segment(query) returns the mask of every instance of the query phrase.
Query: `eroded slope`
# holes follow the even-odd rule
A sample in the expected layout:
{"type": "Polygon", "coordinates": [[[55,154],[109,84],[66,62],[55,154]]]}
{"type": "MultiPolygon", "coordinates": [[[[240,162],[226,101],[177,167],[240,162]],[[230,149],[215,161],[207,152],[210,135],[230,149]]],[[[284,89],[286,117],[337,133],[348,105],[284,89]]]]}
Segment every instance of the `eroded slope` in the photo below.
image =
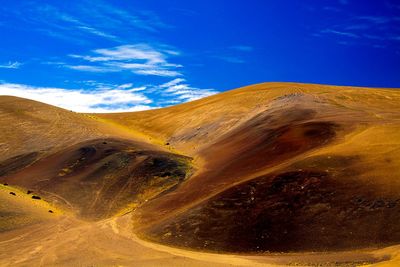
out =
{"type": "Polygon", "coordinates": [[[103,137],[114,137],[127,138],[135,140],[145,140],[146,138],[138,135],[131,131],[102,122],[89,116],[66,110],[34,101],[26,99],[9,96],[0,96],[0,160],[2,161],[13,157],[22,156],[26,156],[30,153],[38,153],[42,155],[55,152],[61,148],[87,140],[103,137]]]}
{"type": "MultiPolygon", "coordinates": [[[[2,164],[0,180],[9,184],[24,187],[59,205],[76,212],[78,216],[91,219],[107,218],[127,210],[128,211],[166,191],[172,190],[185,180],[190,170],[190,158],[156,150],[151,150],[152,147],[145,144],[126,140],[105,138],[88,141],[74,145],[37,161],[33,164],[18,171],[12,170],[8,167],[14,164],[2,164]]],[[[19,158],[14,158],[7,161],[9,163],[13,160],[18,162],[19,158]]]]}

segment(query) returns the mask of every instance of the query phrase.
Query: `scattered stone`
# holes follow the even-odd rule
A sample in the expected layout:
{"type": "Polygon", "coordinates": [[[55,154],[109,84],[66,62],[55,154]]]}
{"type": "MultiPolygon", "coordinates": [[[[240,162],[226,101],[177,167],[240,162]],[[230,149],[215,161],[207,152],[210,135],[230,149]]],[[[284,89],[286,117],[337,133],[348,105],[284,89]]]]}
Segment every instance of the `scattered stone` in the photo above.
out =
{"type": "Polygon", "coordinates": [[[30,190],[29,190],[28,189],[27,194],[30,194],[34,192],[30,190]]]}
{"type": "Polygon", "coordinates": [[[33,195],[35,196],[32,196],[32,199],[35,199],[40,200],[42,198],[38,196],[33,195]]]}
{"type": "Polygon", "coordinates": [[[48,210],[49,213],[53,213],[53,211],[52,210],[48,210]]]}
{"type": "Polygon", "coordinates": [[[103,144],[107,144],[108,143],[104,141],[103,144]]]}
{"type": "Polygon", "coordinates": [[[164,144],[166,145],[170,145],[170,143],[168,142],[166,143],[164,144]]]}
{"type": "Polygon", "coordinates": [[[16,193],[12,192],[10,192],[10,194],[16,196],[16,193]]]}
{"type": "Polygon", "coordinates": [[[6,183],[2,184],[5,186],[8,186],[8,184],[6,183]]]}

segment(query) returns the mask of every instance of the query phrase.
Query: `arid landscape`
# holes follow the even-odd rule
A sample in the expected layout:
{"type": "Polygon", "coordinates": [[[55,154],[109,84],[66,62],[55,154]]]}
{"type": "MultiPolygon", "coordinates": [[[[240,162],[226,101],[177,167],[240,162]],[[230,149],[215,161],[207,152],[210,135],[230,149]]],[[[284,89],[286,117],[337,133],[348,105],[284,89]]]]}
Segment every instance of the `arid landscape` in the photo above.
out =
{"type": "Polygon", "coordinates": [[[78,113],[31,100],[10,96],[0,96],[0,266],[309,266],[400,266],[400,89],[350,87],[293,83],[261,83],[217,94],[198,100],[169,107],[137,112],[109,113],[78,113]]]}

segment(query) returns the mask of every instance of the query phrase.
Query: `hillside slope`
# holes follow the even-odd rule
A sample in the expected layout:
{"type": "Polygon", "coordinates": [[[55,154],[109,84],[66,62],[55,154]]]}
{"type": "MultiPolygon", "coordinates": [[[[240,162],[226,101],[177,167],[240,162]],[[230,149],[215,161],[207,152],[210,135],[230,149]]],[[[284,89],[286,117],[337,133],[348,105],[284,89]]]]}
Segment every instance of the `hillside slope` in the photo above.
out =
{"type": "Polygon", "coordinates": [[[304,94],[314,97],[320,102],[334,105],[346,110],[357,110],[369,116],[380,118],[399,118],[399,94],[397,89],[347,87],[311,84],[285,83],[262,83],[225,92],[195,101],[165,108],[140,112],[103,114],[92,114],[96,117],[117,123],[131,129],[139,131],[168,142],[173,146],[187,154],[193,155],[202,148],[206,147],[227,132],[244,122],[267,109],[273,100],[285,97],[286,101],[282,99],[280,108],[284,110],[287,104],[292,102],[291,98],[304,94]]]}
{"type": "Polygon", "coordinates": [[[49,151],[54,152],[63,147],[80,142],[96,138],[114,136],[138,140],[146,139],[141,136],[120,127],[97,121],[89,116],[69,111],[49,105],[26,99],[9,96],[0,96],[0,160],[4,160],[16,156],[16,157],[33,158],[33,155],[28,156],[27,153],[49,151]]]}
{"type": "Polygon", "coordinates": [[[400,241],[400,228],[394,222],[400,219],[400,173],[399,169],[400,143],[400,94],[397,90],[272,83],[252,86],[231,91],[201,100],[164,109],[135,113],[97,115],[101,118],[143,131],[170,144],[196,158],[204,167],[174,192],[144,205],[137,211],[136,227],[145,227],[143,236],[155,241],[174,245],[199,249],[238,252],[287,251],[347,249],[390,244],[400,241]]]}
{"type": "MultiPolygon", "coordinates": [[[[349,251],[350,261],[357,262],[366,256],[354,256],[353,250],[362,249],[373,255],[374,249],[400,244],[400,122],[400,89],[363,88],[291,83],[266,83],[241,88],[177,106],[140,112],[109,114],[79,114],[32,101],[10,97],[0,97],[1,144],[0,181],[14,187],[34,190],[47,201],[65,211],[72,217],[101,225],[126,213],[131,218],[132,232],[144,240],[184,249],[199,251],[260,254],[268,260],[269,252],[294,252],[298,253],[313,252],[349,251]]],[[[395,255],[395,249],[387,249],[388,253],[395,255]]],[[[302,262],[307,263],[308,255],[302,262]]]]}

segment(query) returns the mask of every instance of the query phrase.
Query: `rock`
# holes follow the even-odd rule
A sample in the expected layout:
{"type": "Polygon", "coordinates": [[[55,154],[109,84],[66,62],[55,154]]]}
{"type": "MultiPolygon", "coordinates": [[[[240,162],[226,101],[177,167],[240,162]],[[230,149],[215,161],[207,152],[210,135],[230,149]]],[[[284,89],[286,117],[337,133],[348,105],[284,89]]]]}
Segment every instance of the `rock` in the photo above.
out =
{"type": "Polygon", "coordinates": [[[10,192],[10,194],[16,196],[16,193],[12,192],[10,192]]]}
{"type": "Polygon", "coordinates": [[[42,198],[38,196],[33,195],[35,196],[32,196],[32,199],[40,200],[42,198]]]}

